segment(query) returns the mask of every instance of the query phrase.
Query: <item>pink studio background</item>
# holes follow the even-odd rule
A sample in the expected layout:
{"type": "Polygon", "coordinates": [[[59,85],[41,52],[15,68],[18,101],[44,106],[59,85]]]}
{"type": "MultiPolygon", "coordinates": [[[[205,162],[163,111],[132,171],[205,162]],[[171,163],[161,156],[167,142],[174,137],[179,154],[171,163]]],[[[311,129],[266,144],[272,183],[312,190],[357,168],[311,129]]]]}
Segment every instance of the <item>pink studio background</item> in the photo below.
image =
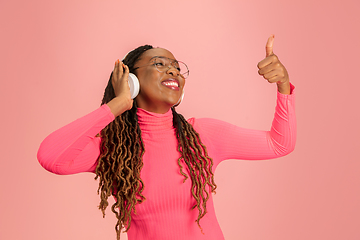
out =
{"type": "Polygon", "coordinates": [[[83,239],[115,239],[115,218],[110,210],[104,220],[97,208],[99,198],[96,193],[97,183],[91,174],[57,176],[46,171],[37,163],[36,154],[40,143],[49,133],[98,107],[115,60],[122,57],[133,48],[146,43],[167,48],[179,59],[187,63],[191,72],[187,82],[185,99],[178,110],[187,117],[213,117],[249,128],[266,129],[270,127],[275,105],[276,87],[265,82],[257,73],[257,64],[265,55],[265,43],[271,33],[275,33],[274,51],[287,68],[297,93],[298,136],[296,150],[288,156],[268,161],[226,161],[219,166],[215,175],[219,190],[214,197],[217,216],[226,240],[348,239],[359,239],[360,210],[359,101],[357,97],[360,86],[359,75],[360,3],[356,0],[331,1],[315,0],[293,1],[281,0],[229,1],[200,1],[188,0],[180,1],[146,0],[124,1],[47,1],[35,0],[31,1],[2,1],[0,13],[1,27],[1,133],[1,192],[0,239],[29,239],[44,240],[83,239]]]}

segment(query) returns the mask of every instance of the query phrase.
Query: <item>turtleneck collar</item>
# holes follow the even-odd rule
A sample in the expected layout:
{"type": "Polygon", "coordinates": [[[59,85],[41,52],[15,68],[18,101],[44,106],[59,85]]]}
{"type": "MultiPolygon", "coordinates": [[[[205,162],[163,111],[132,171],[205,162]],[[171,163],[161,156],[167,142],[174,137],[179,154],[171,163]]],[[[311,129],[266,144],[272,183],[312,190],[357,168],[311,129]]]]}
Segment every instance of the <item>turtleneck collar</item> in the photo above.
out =
{"type": "Polygon", "coordinates": [[[150,112],[140,108],[137,109],[138,122],[140,127],[142,131],[166,130],[173,129],[173,118],[172,111],[170,108],[168,112],[167,112],[163,114],[150,112]]]}

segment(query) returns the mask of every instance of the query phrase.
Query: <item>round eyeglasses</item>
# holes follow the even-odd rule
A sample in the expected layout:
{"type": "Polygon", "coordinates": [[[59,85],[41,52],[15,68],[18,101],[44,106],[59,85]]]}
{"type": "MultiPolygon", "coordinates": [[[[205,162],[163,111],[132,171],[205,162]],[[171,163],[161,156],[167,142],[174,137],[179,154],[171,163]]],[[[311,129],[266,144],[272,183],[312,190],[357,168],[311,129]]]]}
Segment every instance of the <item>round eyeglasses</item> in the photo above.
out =
{"type": "Polygon", "coordinates": [[[154,65],[159,72],[164,72],[168,71],[171,67],[172,66],[178,71],[183,78],[187,78],[189,74],[189,70],[186,64],[180,61],[161,56],[156,56],[150,59],[151,63],[146,65],[140,66],[133,69],[134,70],[135,70],[141,67],[152,65],[154,65]]]}

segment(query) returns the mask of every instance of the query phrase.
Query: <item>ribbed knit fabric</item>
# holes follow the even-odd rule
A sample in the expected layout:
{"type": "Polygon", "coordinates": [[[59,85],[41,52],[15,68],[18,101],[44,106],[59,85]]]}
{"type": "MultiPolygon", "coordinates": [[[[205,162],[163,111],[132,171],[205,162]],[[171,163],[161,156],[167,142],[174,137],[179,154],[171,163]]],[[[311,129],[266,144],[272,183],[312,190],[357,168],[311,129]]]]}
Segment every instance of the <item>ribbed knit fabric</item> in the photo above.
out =
{"type": "MultiPolygon", "coordinates": [[[[200,239],[215,240],[224,239],[222,232],[216,219],[212,197],[208,200],[207,207],[208,213],[200,221],[204,234],[200,230],[195,221],[198,215],[198,209],[191,210],[196,203],[190,192],[191,180],[187,180],[183,183],[184,178],[180,173],[177,160],[180,156],[177,150],[178,143],[175,134],[175,130],[172,124],[172,110],[164,114],[152,113],[138,108],[138,118],[145,147],[145,153],[143,158],[144,166],[141,172],[141,177],[144,182],[144,195],[146,199],[143,203],[136,205],[137,214],[132,214],[131,226],[128,232],[128,240],[196,240],[200,239]]],[[[197,119],[192,118],[188,120],[200,135],[202,142],[206,145],[209,155],[214,161],[214,172],[216,167],[224,159],[268,159],[283,156],[289,153],[294,149],[296,136],[296,126],[294,106],[294,92],[290,95],[278,94],[276,109],[271,131],[264,131],[244,129],[222,121],[207,118],[197,119]]],[[[38,159],[42,166],[53,173],[62,174],[70,174],[82,172],[95,172],[99,150],[100,139],[94,136],[115,119],[107,105],[103,106],[91,113],[50,134],[42,143],[38,152],[38,159]]]]}

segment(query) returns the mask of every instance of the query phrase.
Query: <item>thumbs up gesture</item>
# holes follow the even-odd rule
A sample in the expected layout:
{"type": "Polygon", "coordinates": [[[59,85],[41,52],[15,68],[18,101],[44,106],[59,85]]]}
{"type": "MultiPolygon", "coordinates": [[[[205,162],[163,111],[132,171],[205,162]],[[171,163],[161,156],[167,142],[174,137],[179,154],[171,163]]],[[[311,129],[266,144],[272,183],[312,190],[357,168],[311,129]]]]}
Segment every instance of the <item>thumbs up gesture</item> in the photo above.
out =
{"type": "Polygon", "coordinates": [[[279,92],[283,94],[290,94],[290,86],[288,73],[286,69],[275,54],[273,52],[274,35],[271,35],[268,39],[267,43],[266,44],[266,58],[259,62],[257,66],[258,66],[259,72],[258,70],[259,75],[263,76],[269,83],[277,83],[278,89],[279,92]]]}

